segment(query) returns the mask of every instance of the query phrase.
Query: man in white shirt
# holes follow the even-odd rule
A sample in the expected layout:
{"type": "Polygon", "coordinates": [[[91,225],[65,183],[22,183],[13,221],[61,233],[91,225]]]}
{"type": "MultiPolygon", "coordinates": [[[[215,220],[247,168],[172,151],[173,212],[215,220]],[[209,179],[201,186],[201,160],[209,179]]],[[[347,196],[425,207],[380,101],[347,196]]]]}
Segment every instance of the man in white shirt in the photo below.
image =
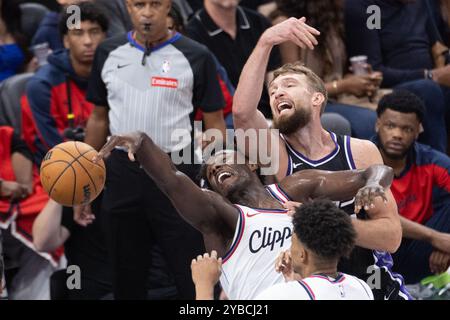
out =
{"type": "MultiPolygon", "coordinates": [[[[351,223],[351,218],[330,201],[324,200],[315,200],[301,206],[295,213],[293,217],[294,232],[290,251],[282,252],[275,267],[278,272],[282,272],[287,282],[277,284],[266,289],[257,296],[255,300],[373,300],[373,295],[369,286],[363,281],[355,277],[337,271],[337,265],[340,258],[349,255],[355,244],[356,233],[351,223]]],[[[217,252],[212,252],[211,257],[207,254],[200,256],[193,260],[191,265],[193,281],[196,285],[197,298],[205,299],[209,291],[208,286],[214,286],[220,275],[222,260],[217,258],[217,252]]]]}

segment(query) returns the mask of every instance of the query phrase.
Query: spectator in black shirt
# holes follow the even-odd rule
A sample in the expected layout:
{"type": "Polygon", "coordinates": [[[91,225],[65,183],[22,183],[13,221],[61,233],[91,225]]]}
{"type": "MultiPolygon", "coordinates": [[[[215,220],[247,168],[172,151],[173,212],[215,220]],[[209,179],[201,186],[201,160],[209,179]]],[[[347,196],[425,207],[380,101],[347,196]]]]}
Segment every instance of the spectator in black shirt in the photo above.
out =
{"type": "MultiPolygon", "coordinates": [[[[232,84],[236,87],[240,76],[241,71],[262,33],[271,26],[270,22],[263,16],[256,12],[246,8],[238,6],[239,0],[222,1],[214,0],[204,0],[204,8],[196,13],[187,26],[186,32],[189,37],[207,46],[226,70],[232,84]]],[[[274,70],[281,65],[281,59],[279,51],[276,48],[271,55],[267,70],[267,72],[274,70]]],[[[262,98],[259,105],[259,108],[267,118],[271,118],[271,114],[267,92],[264,89],[262,98]]]]}
{"type": "Polygon", "coordinates": [[[383,72],[382,87],[401,88],[411,91],[423,99],[428,110],[423,123],[425,131],[419,140],[444,153],[446,149],[445,109],[450,107],[450,66],[436,67],[432,54],[432,48],[439,39],[439,35],[432,21],[430,8],[425,0],[408,1],[404,0],[346,0],[345,5],[345,24],[348,56],[367,55],[368,61],[374,69],[383,72]],[[375,5],[379,7],[381,28],[369,28],[367,24],[370,20],[371,15],[366,12],[370,5],[375,5]]]}

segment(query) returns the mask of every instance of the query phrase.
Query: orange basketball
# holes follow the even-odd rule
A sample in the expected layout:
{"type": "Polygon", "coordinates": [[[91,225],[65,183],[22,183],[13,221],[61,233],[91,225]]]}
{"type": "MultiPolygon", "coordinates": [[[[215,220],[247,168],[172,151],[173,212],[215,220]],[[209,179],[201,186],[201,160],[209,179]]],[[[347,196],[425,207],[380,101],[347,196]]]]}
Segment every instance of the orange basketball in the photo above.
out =
{"type": "Polygon", "coordinates": [[[70,206],[87,204],[93,201],[100,193],[104,187],[106,174],[104,162],[101,159],[98,163],[94,163],[90,160],[97,154],[97,151],[87,144],[76,141],[70,141],[59,144],[50,150],[43,159],[40,170],[40,179],[45,190],[53,200],[65,206],[70,206]]]}

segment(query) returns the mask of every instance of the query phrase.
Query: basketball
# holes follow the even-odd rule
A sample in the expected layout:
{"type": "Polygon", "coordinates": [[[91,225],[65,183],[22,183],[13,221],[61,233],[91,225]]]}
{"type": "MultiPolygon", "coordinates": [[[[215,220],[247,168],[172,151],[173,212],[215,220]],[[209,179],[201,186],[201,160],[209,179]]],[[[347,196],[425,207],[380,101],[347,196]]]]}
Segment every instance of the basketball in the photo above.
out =
{"type": "Polygon", "coordinates": [[[97,154],[97,151],[87,144],[76,141],[69,141],[57,145],[49,151],[44,158],[40,170],[40,179],[45,190],[52,199],[62,205],[67,206],[83,205],[92,202],[100,193],[104,187],[106,174],[104,162],[101,159],[98,163],[94,163],[90,160],[97,154]]]}

